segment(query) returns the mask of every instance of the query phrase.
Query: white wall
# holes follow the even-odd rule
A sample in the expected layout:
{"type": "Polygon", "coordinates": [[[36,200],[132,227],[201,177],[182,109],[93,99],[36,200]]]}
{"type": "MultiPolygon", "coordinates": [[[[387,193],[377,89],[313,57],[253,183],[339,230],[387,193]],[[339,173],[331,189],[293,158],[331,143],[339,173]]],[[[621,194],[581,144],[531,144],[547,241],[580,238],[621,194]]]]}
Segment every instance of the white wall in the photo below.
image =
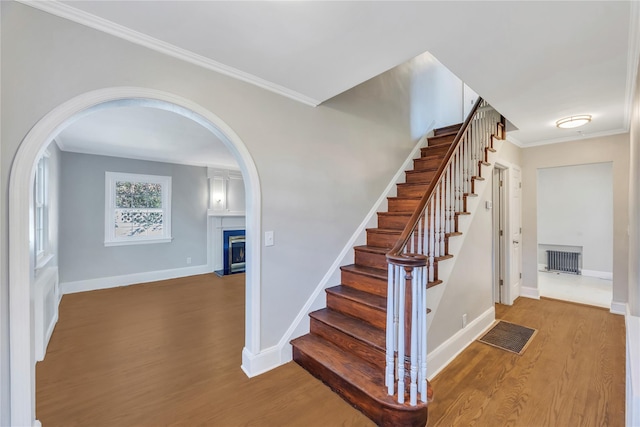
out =
{"type": "Polygon", "coordinates": [[[418,135],[432,124],[445,125],[461,121],[460,108],[439,108],[451,102],[450,94],[441,88],[455,86],[456,79],[442,70],[436,61],[416,60],[368,81],[314,109],[245,83],[192,65],[14,2],[1,2],[2,94],[0,186],[4,209],[0,213],[1,258],[0,299],[2,390],[2,425],[8,421],[8,322],[8,179],[18,146],[30,129],[46,114],[65,101],[92,90],[118,86],[142,87],[172,93],[196,103],[217,115],[242,139],[255,163],[260,179],[262,202],[261,228],[274,231],[276,244],[261,251],[262,264],[257,267],[261,282],[260,349],[267,349],[277,343],[320,281],[335,258],[415,144],[418,135]],[[413,94],[423,94],[425,101],[413,94]]]}
{"type": "Polygon", "coordinates": [[[539,169],[546,168],[607,162],[612,162],[613,184],[613,303],[626,303],[628,291],[628,221],[629,207],[628,202],[629,180],[629,134],[619,134],[611,136],[578,140],[569,142],[525,148],[522,155],[523,163],[522,193],[523,199],[523,286],[537,290],[538,253],[537,242],[538,231],[537,212],[538,191],[537,186],[537,174],[539,169]]]}
{"type": "Polygon", "coordinates": [[[538,264],[546,264],[546,251],[541,247],[545,245],[574,246],[582,248],[581,269],[594,272],[613,273],[613,185],[612,162],[538,169],[538,205],[538,264]]]}

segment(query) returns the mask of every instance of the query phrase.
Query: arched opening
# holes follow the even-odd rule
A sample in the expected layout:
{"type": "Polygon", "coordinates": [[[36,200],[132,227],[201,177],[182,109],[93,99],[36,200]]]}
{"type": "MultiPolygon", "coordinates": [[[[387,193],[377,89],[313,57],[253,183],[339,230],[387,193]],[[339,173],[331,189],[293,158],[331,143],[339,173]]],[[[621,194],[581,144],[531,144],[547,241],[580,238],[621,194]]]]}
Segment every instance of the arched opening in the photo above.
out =
{"type": "MultiPolygon", "coordinates": [[[[38,122],[25,137],[15,157],[11,171],[9,189],[9,259],[11,398],[11,425],[40,425],[35,418],[35,367],[33,302],[34,264],[33,248],[34,236],[33,226],[34,206],[32,194],[27,189],[33,188],[36,163],[46,147],[61,130],[84,115],[101,108],[108,108],[110,103],[127,101],[134,102],[138,105],[172,111],[193,120],[213,133],[221,140],[237,160],[246,184],[246,225],[247,237],[246,252],[247,256],[245,318],[245,347],[243,351],[243,362],[259,351],[260,287],[260,185],[256,167],[245,145],[236,133],[217,116],[203,107],[179,96],[156,90],[128,87],[97,90],[80,95],[58,106],[38,122]]],[[[245,372],[251,370],[244,366],[245,372]]]]}

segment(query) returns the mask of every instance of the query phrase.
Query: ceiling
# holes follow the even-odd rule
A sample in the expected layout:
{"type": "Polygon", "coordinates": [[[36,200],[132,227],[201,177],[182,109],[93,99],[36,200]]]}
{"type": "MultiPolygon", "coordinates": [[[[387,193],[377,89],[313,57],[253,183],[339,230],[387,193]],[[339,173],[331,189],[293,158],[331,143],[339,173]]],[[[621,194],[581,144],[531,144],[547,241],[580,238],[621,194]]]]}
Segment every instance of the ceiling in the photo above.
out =
{"type": "Polygon", "coordinates": [[[23,0],[27,4],[222,73],[227,74],[310,105],[316,105],[422,53],[428,51],[501,112],[518,129],[508,134],[511,140],[524,147],[579,138],[626,132],[629,126],[632,88],[638,68],[640,45],[640,3],[627,1],[570,1],[566,2],[522,1],[517,2],[457,1],[390,2],[380,1],[305,2],[131,1],[59,1],[36,2],[23,0]],[[556,128],[555,121],[564,116],[591,113],[593,121],[582,128],[570,130],[556,128]]]}
{"type": "Polygon", "coordinates": [[[82,117],[65,128],[55,138],[60,148],[64,151],[129,158],[153,161],[168,161],[172,163],[199,166],[214,166],[231,169],[239,169],[237,162],[229,150],[212,132],[191,119],[171,111],[155,108],[131,105],[124,105],[98,109],[82,117]]]}

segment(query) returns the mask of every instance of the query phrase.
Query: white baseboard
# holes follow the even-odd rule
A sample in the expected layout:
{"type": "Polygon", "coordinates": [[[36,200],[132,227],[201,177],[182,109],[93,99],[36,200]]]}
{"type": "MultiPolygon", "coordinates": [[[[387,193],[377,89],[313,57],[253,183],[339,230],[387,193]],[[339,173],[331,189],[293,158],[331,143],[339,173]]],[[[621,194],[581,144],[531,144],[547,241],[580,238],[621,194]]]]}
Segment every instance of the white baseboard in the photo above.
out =
{"type": "Polygon", "coordinates": [[[613,280],[613,273],[611,272],[607,272],[591,270],[583,270],[585,269],[581,270],[581,274],[584,276],[593,277],[608,280],[613,280]]]}
{"type": "Polygon", "coordinates": [[[469,345],[474,341],[494,323],[495,319],[495,308],[492,306],[482,314],[467,325],[467,327],[460,330],[437,348],[428,354],[427,358],[428,374],[428,378],[431,379],[443,369],[469,345]]]}
{"type": "Polygon", "coordinates": [[[618,302],[612,301],[611,304],[610,312],[613,314],[624,315],[626,315],[627,311],[627,303],[618,302]]]}
{"type": "Polygon", "coordinates": [[[534,288],[525,286],[521,286],[520,291],[520,296],[535,299],[540,299],[540,296],[538,288],[534,288]]]}
{"type": "Polygon", "coordinates": [[[243,348],[242,355],[242,363],[241,368],[249,378],[256,376],[273,369],[283,364],[280,357],[280,350],[277,345],[261,351],[257,354],[253,354],[247,347],[243,348]]]}
{"type": "Polygon", "coordinates": [[[61,295],[68,294],[130,285],[169,279],[209,273],[211,272],[206,264],[204,265],[194,266],[182,268],[154,271],[107,277],[77,281],[69,282],[61,282],[59,286],[61,295]]]}

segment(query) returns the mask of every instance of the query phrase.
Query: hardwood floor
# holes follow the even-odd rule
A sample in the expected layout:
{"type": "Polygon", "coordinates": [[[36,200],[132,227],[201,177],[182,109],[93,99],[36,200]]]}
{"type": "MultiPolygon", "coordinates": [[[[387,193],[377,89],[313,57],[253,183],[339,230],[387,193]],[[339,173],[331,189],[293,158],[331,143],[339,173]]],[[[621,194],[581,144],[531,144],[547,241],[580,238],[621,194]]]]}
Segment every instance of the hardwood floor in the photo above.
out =
{"type": "Polygon", "coordinates": [[[241,353],[244,343],[244,274],[221,277],[205,275],[112,289],[63,296],[60,308],[60,319],[50,342],[45,360],[37,364],[37,385],[36,414],[44,427],[65,426],[340,426],[373,426],[371,422],[296,364],[291,363],[250,380],[241,370],[241,353]]]}
{"type": "MultiPolygon", "coordinates": [[[[64,296],[60,309],[60,319],[50,343],[45,361],[37,364],[37,418],[46,426],[338,426],[371,427],[375,425],[297,365],[291,363],[249,380],[240,369],[242,348],[244,343],[244,274],[219,278],[213,274],[64,296]]],[[[477,342],[472,344],[431,382],[436,395],[429,407],[429,426],[624,426],[624,319],[601,309],[550,300],[537,301],[521,298],[511,307],[497,306],[497,318],[536,328],[539,332],[523,355],[517,356],[477,342]]]]}
{"type": "Polygon", "coordinates": [[[538,329],[538,332],[522,357],[478,342],[473,343],[433,380],[434,400],[429,407],[429,426],[559,426],[625,426],[625,334],[624,317],[611,314],[608,310],[549,299],[536,300],[519,298],[512,307],[496,305],[496,318],[538,329]]]}

